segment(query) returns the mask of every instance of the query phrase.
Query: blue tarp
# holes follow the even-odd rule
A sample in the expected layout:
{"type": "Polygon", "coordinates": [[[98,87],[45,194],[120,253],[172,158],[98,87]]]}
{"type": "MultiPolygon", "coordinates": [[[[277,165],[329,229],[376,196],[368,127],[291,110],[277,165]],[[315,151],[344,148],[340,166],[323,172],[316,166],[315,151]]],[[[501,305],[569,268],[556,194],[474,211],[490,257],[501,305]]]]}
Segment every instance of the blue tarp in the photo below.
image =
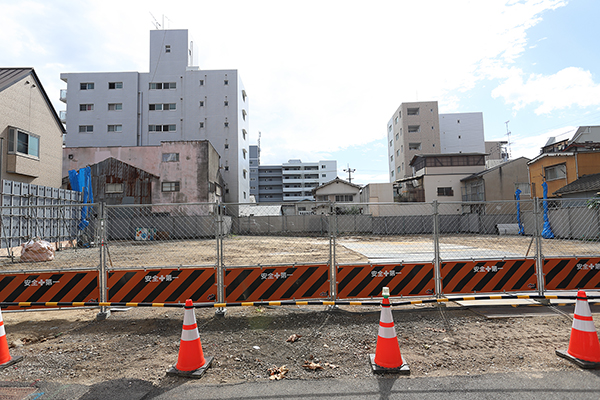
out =
{"type": "Polygon", "coordinates": [[[517,189],[515,193],[515,195],[517,202],[517,219],[519,228],[519,232],[517,232],[521,235],[524,235],[524,227],[521,221],[520,204],[520,194],[523,192],[519,189],[517,189]]]}
{"type": "MultiPolygon", "coordinates": [[[[91,168],[88,166],[77,171],[73,170],[69,170],[69,178],[72,190],[78,191],[83,193],[83,204],[93,203],[93,199],[91,175],[91,168]]],[[[82,230],[86,228],[89,224],[87,217],[88,215],[89,207],[82,207],[81,212],[81,219],[78,225],[79,229],[82,230]]]]}
{"type": "Polygon", "coordinates": [[[548,186],[546,182],[542,182],[543,192],[543,216],[544,222],[542,231],[541,236],[544,238],[548,239],[555,238],[551,228],[549,220],[548,211],[548,204],[547,200],[548,186]]]}

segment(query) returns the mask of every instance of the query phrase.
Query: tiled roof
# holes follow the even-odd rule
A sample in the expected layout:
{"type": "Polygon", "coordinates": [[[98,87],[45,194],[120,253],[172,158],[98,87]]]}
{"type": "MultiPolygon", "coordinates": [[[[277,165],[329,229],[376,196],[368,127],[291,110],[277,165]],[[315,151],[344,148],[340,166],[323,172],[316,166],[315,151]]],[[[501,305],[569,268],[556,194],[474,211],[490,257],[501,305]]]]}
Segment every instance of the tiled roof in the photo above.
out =
{"type": "Polygon", "coordinates": [[[557,190],[552,194],[558,195],[575,193],[595,191],[600,191],[600,173],[595,174],[585,175],[584,176],[557,190]]]}

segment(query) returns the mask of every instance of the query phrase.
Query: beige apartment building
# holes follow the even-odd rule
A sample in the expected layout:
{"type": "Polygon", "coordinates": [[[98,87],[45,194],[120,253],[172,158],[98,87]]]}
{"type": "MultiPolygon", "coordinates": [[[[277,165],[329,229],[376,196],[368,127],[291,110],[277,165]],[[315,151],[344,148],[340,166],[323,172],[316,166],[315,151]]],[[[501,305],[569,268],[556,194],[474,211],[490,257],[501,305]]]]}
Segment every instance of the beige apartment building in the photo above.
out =
{"type": "Polygon", "coordinates": [[[431,154],[440,153],[440,134],[438,108],[437,100],[427,102],[416,102],[402,103],[394,113],[388,124],[388,146],[390,182],[407,177],[412,176],[413,172],[409,164],[416,154],[431,154]]]}

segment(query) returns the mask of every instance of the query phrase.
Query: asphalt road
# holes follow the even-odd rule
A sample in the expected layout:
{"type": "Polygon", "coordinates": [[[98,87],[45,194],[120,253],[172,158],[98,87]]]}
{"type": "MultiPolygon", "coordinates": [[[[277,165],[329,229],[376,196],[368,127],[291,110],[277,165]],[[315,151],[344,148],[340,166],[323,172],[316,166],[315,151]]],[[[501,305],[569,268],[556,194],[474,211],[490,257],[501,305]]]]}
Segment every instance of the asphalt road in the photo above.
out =
{"type": "MultiPolygon", "coordinates": [[[[244,383],[232,385],[205,385],[201,380],[187,380],[182,378],[176,385],[164,388],[153,387],[148,381],[120,379],[90,386],[78,385],[63,385],[52,383],[36,382],[37,391],[21,399],[34,400],[65,399],[90,400],[95,399],[125,400],[210,399],[253,400],[337,399],[350,400],[434,399],[454,400],[508,399],[513,398],[521,400],[534,399],[554,400],[563,399],[600,399],[600,370],[581,370],[566,372],[488,374],[476,376],[458,376],[427,378],[414,378],[403,376],[372,377],[368,379],[356,380],[314,380],[306,381],[285,379],[281,381],[244,383]]],[[[32,387],[23,383],[23,387],[32,387]]]]}

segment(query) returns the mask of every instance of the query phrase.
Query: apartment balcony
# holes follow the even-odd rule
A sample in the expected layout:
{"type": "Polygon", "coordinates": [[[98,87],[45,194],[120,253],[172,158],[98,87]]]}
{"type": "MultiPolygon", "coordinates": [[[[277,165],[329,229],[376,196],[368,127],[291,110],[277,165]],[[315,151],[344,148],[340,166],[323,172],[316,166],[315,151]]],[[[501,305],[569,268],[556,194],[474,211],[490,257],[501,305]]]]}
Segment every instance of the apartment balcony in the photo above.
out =
{"type": "Polygon", "coordinates": [[[259,192],[261,195],[266,194],[274,194],[278,193],[281,194],[282,192],[282,191],[281,187],[261,187],[263,186],[259,187],[259,192]]]}
{"type": "Polygon", "coordinates": [[[285,177],[284,175],[283,182],[285,184],[294,184],[294,183],[298,184],[303,183],[304,180],[302,178],[298,177],[285,177]]]}
{"type": "Polygon", "coordinates": [[[299,202],[305,200],[313,200],[315,199],[311,196],[306,196],[301,193],[284,193],[283,197],[283,201],[288,201],[299,202]]]}
{"type": "Polygon", "coordinates": [[[59,117],[62,123],[66,123],[67,114],[66,111],[59,111],[59,117]]]}
{"type": "Polygon", "coordinates": [[[67,102],[67,90],[65,89],[61,89],[60,91],[60,95],[59,100],[65,103],[67,102]]]}
{"type": "Polygon", "coordinates": [[[265,178],[261,176],[259,179],[259,185],[280,185],[282,184],[282,180],[281,177],[265,178]]]}

